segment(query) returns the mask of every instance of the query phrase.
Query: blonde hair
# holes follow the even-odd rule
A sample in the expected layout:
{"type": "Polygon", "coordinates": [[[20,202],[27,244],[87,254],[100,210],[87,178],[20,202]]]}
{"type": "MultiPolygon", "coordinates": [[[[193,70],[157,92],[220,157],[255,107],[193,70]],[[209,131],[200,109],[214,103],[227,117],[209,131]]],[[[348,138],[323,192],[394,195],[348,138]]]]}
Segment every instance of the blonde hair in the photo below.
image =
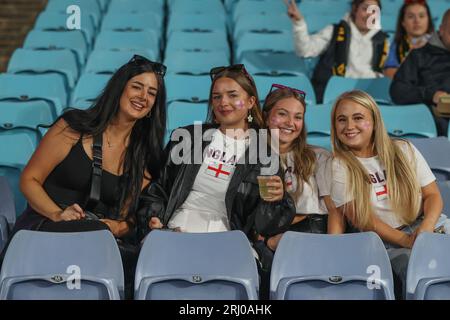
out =
{"type": "MultiPolygon", "coordinates": [[[[342,160],[346,167],[348,180],[346,192],[351,195],[353,200],[350,205],[353,213],[352,222],[357,227],[363,230],[373,227],[371,217],[374,208],[370,205],[371,191],[371,185],[368,173],[364,167],[349,148],[338,139],[336,129],[336,110],[342,101],[349,100],[358,104],[370,111],[373,121],[372,147],[386,171],[386,184],[392,211],[402,223],[410,225],[416,219],[420,209],[420,203],[418,196],[421,191],[415,171],[415,163],[411,163],[398,142],[390,138],[385,128],[378,106],[371,96],[364,92],[358,90],[343,93],[336,101],[331,112],[331,137],[334,156],[338,159],[342,160]]],[[[412,159],[414,159],[412,146],[406,140],[400,140],[407,145],[412,159]]]]}
{"type": "MultiPolygon", "coordinates": [[[[296,199],[299,197],[303,191],[303,181],[309,183],[309,179],[313,174],[315,169],[316,157],[315,153],[309,145],[307,145],[307,132],[305,123],[306,105],[304,98],[295,92],[287,88],[285,89],[279,89],[274,91],[267,96],[263,108],[263,117],[266,122],[272,109],[278,101],[289,98],[294,98],[302,104],[304,108],[303,127],[300,135],[291,143],[290,150],[293,154],[294,167],[293,172],[297,180],[297,188],[294,193],[288,192],[296,199]]],[[[286,165],[286,157],[281,156],[282,163],[286,165]]]]}

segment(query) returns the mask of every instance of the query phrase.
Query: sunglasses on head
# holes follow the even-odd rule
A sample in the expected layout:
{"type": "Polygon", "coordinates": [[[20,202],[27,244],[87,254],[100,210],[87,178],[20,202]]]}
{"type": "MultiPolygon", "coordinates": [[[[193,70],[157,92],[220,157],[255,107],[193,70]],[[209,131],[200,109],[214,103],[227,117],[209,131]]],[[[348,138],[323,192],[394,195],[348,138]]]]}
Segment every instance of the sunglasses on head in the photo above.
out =
{"type": "Polygon", "coordinates": [[[283,89],[287,89],[297,94],[303,98],[301,99],[305,99],[306,95],[306,94],[304,91],[294,88],[286,86],[279,84],[272,84],[271,88],[268,95],[270,95],[274,90],[283,89]]]}
{"type": "Polygon", "coordinates": [[[135,55],[130,59],[129,64],[134,64],[138,66],[141,66],[147,64],[151,65],[154,72],[164,77],[166,72],[167,68],[166,66],[160,63],[156,62],[154,62],[140,55],[135,55]]]}
{"type": "Polygon", "coordinates": [[[213,68],[210,70],[210,74],[211,80],[215,80],[213,79],[219,74],[227,70],[229,71],[242,72],[252,84],[253,80],[243,64],[236,64],[234,65],[217,67],[213,68]]]}

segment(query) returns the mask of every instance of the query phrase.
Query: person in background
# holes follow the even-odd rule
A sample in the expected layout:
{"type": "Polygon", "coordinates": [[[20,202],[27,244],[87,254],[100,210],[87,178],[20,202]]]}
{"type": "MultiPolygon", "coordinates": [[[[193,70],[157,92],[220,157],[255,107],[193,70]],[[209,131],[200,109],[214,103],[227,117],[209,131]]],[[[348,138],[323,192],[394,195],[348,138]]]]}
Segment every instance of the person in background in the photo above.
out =
{"type": "Polygon", "coordinates": [[[441,97],[450,95],[450,8],[444,15],[438,32],[433,33],[431,38],[424,47],[411,51],[396,73],[390,88],[390,94],[394,103],[399,104],[418,104],[422,103],[428,105],[433,113],[439,135],[446,136],[448,133],[448,119],[436,113],[435,107],[439,102],[441,97]]]}
{"type": "Polygon", "coordinates": [[[295,0],[285,0],[288,7],[288,15],[293,23],[293,29],[295,48],[297,55],[306,58],[321,56],[312,77],[312,83],[314,87],[318,103],[322,102],[325,89],[328,81],[333,75],[352,78],[374,78],[383,76],[383,69],[389,50],[389,43],[387,34],[376,27],[374,13],[370,10],[372,6],[377,6],[381,9],[381,0],[352,0],[350,12],[337,24],[327,26],[319,32],[310,36],[308,32],[308,27],[302,14],[298,8],[295,0]]]}
{"type": "Polygon", "coordinates": [[[384,75],[390,78],[393,78],[399,67],[411,50],[423,47],[428,41],[434,31],[434,25],[429,6],[425,0],[405,0],[399,12],[395,36],[394,40],[391,44],[388,58],[384,67],[384,75]]]}

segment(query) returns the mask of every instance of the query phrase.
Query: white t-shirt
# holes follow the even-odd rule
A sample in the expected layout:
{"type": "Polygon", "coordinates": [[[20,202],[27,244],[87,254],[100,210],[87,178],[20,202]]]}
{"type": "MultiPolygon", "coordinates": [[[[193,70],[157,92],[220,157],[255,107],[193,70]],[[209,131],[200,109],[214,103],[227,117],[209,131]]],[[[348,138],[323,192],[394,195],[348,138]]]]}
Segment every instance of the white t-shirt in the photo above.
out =
{"type": "MultiPolygon", "coordinates": [[[[330,194],[331,190],[331,153],[324,149],[315,147],[313,149],[316,155],[316,164],[314,173],[311,176],[308,182],[303,182],[303,191],[295,201],[297,214],[327,214],[328,212],[322,197],[330,194]]],[[[293,159],[293,153],[289,152],[286,159],[287,165],[284,169],[285,183],[287,191],[293,194],[297,189],[297,179],[293,173],[294,160],[293,159]]]]}
{"type": "MultiPolygon", "coordinates": [[[[391,210],[390,200],[388,198],[388,186],[386,186],[386,180],[385,169],[381,164],[378,156],[368,158],[357,158],[368,172],[371,183],[371,204],[375,214],[384,222],[394,228],[404,225],[391,210]]],[[[353,200],[352,196],[347,193],[346,182],[347,184],[347,173],[345,164],[339,159],[333,159],[332,164],[332,173],[333,179],[331,191],[333,202],[339,207],[353,200]]],[[[424,187],[436,180],[434,175],[421,153],[411,144],[415,159],[411,159],[410,149],[405,142],[396,142],[400,144],[401,148],[406,154],[408,159],[412,162],[416,164],[416,173],[420,186],[424,187]]],[[[421,194],[418,194],[418,201],[422,200],[421,194]]]]}
{"type": "MultiPolygon", "coordinates": [[[[372,38],[379,32],[379,28],[371,30],[365,34],[362,34],[347,14],[343,19],[350,25],[351,35],[350,44],[345,77],[354,78],[373,78],[382,77],[383,74],[375,72],[372,67],[373,47],[372,38]]],[[[305,20],[302,19],[293,24],[293,31],[295,50],[298,55],[306,58],[319,56],[325,52],[329,45],[332,38],[334,29],[333,25],[329,25],[317,33],[310,35],[305,20]]]]}
{"type": "Polygon", "coordinates": [[[209,146],[205,148],[204,158],[191,190],[187,198],[181,207],[176,210],[168,224],[169,228],[179,228],[185,232],[217,232],[230,230],[225,203],[225,198],[228,187],[239,159],[244,156],[248,143],[248,139],[236,140],[225,135],[218,129],[214,134],[211,142],[209,146]]]}

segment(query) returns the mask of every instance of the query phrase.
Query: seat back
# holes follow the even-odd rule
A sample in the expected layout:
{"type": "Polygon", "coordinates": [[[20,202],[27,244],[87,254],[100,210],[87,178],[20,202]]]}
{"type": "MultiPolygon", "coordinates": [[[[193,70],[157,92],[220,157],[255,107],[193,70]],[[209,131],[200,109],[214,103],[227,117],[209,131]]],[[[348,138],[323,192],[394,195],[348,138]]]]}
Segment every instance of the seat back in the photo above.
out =
{"type": "Polygon", "coordinates": [[[2,268],[0,280],[1,287],[0,292],[1,299],[101,299],[119,299],[123,294],[124,286],[123,269],[119,250],[116,241],[111,232],[105,230],[88,232],[72,233],[53,233],[34,231],[20,230],[13,238],[7,250],[2,268]]]}
{"type": "Polygon", "coordinates": [[[286,232],[279,243],[274,258],[271,272],[270,289],[272,299],[302,300],[329,299],[360,299],[364,300],[381,299],[394,299],[392,273],[389,258],[382,241],[375,233],[371,232],[337,235],[312,234],[296,232],[286,232]]]}
{"type": "Polygon", "coordinates": [[[256,262],[248,238],[240,231],[235,231],[212,233],[181,233],[155,230],[151,232],[147,237],[141,250],[137,265],[135,283],[135,299],[189,299],[218,300],[225,299],[236,300],[257,299],[259,284],[256,262]]]}
{"type": "Polygon", "coordinates": [[[450,157],[450,141],[445,137],[438,137],[436,138],[412,139],[410,140],[422,154],[435,175],[438,181],[445,181],[450,180],[450,165],[449,161],[450,157]]]}

